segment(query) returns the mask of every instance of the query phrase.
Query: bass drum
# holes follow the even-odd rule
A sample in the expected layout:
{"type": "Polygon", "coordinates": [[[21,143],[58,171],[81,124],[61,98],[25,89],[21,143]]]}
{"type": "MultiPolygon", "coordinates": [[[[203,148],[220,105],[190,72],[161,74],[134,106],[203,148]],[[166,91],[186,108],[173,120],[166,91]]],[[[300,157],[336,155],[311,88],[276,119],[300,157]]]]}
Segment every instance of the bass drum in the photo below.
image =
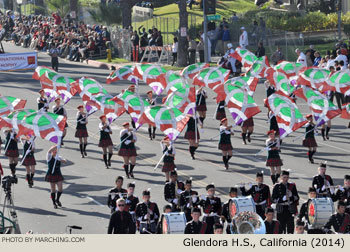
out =
{"type": "Polygon", "coordinates": [[[169,213],[163,214],[162,229],[162,233],[165,234],[184,234],[185,229],[186,225],[186,217],[184,213],[182,212],[176,212],[172,213],[169,213]]]}
{"type": "Polygon", "coordinates": [[[334,206],[333,202],[331,198],[317,198],[311,200],[308,205],[308,216],[309,222],[313,228],[318,228],[322,227],[326,224],[330,217],[334,212],[334,206]]]}
{"type": "Polygon", "coordinates": [[[232,219],[237,215],[242,212],[246,212],[247,211],[252,212],[256,212],[256,209],[254,201],[252,197],[250,196],[248,197],[243,197],[235,198],[231,198],[229,205],[229,211],[231,219],[232,219]]]}

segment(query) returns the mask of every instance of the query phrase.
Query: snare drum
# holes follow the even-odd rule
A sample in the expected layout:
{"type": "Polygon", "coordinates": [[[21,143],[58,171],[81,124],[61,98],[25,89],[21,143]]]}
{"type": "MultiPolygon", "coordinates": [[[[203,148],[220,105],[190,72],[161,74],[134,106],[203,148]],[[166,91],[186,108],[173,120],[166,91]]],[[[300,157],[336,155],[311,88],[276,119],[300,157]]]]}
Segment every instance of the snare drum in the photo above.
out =
{"type": "Polygon", "coordinates": [[[326,224],[330,217],[334,212],[334,206],[333,202],[331,198],[317,198],[311,200],[308,205],[308,216],[309,222],[313,228],[317,228],[322,227],[326,224]]]}
{"type": "Polygon", "coordinates": [[[256,212],[256,209],[254,201],[252,197],[250,196],[247,197],[231,198],[229,205],[229,211],[231,219],[232,219],[241,212],[249,211],[250,212],[256,212]]]}
{"type": "Polygon", "coordinates": [[[162,229],[162,233],[165,234],[184,234],[185,226],[186,228],[186,217],[184,213],[185,212],[172,212],[174,213],[169,213],[163,214],[162,229]]]}

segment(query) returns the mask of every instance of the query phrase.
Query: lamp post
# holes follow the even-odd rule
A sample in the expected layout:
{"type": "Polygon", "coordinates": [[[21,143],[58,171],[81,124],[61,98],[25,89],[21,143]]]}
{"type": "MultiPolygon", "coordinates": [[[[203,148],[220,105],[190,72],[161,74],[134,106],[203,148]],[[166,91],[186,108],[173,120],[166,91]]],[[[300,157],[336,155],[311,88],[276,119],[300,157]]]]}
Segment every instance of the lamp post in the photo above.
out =
{"type": "Polygon", "coordinates": [[[20,20],[22,20],[21,15],[21,5],[23,4],[23,0],[16,0],[17,3],[19,7],[20,20]]]}

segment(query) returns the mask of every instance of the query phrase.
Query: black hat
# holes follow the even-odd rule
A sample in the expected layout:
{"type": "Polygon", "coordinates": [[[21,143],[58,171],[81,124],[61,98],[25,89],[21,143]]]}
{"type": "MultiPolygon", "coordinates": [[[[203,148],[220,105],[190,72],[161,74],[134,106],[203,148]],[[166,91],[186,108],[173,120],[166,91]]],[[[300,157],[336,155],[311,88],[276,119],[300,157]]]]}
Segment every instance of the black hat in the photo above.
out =
{"type": "Polygon", "coordinates": [[[316,192],[316,189],[313,187],[309,187],[308,192],[308,193],[312,192],[316,192]]]}
{"type": "Polygon", "coordinates": [[[115,181],[116,183],[118,180],[122,180],[123,182],[124,178],[122,176],[118,176],[115,181]]]}
{"type": "Polygon", "coordinates": [[[144,196],[150,196],[150,193],[149,188],[148,190],[144,190],[142,194],[144,196]]]}
{"type": "Polygon", "coordinates": [[[192,184],[192,178],[188,179],[185,181],[185,184],[192,184]]]}
{"type": "Polygon", "coordinates": [[[177,176],[178,175],[176,171],[174,170],[170,172],[170,176],[177,176]]]}
{"type": "Polygon", "coordinates": [[[127,187],[131,187],[135,188],[135,183],[133,181],[132,183],[128,183],[127,187]]]}
{"type": "Polygon", "coordinates": [[[346,180],[350,180],[350,175],[345,175],[344,178],[346,180]]]}
{"type": "Polygon", "coordinates": [[[322,168],[327,168],[327,167],[326,163],[322,163],[324,162],[320,163],[319,167],[322,168]]]}
{"type": "Polygon", "coordinates": [[[345,206],[346,208],[346,206],[345,202],[341,201],[338,201],[338,203],[337,207],[339,208],[341,206],[345,206]]]}
{"type": "Polygon", "coordinates": [[[266,214],[269,213],[274,213],[274,209],[270,207],[266,208],[265,212],[266,214]]]}
{"type": "Polygon", "coordinates": [[[212,188],[215,188],[214,184],[210,184],[206,186],[206,189],[207,191],[212,188]]]}
{"type": "Polygon", "coordinates": [[[223,229],[223,225],[219,223],[215,223],[214,226],[214,230],[219,229],[223,229]]]}
{"type": "Polygon", "coordinates": [[[194,213],[196,212],[201,214],[201,210],[199,208],[195,207],[196,208],[193,208],[191,212],[194,213]]]}
{"type": "Polygon", "coordinates": [[[297,220],[296,225],[297,226],[305,226],[305,223],[303,221],[299,220],[297,220]]]}
{"type": "Polygon", "coordinates": [[[259,172],[257,172],[256,175],[256,177],[263,177],[263,171],[259,172]]]}
{"type": "Polygon", "coordinates": [[[230,187],[229,193],[236,192],[237,194],[238,191],[236,187],[230,187]]]}
{"type": "Polygon", "coordinates": [[[164,213],[166,209],[172,209],[172,206],[170,204],[166,204],[163,208],[163,211],[164,213]]]}
{"type": "Polygon", "coordinates": [[[282,171],[282,176],[287,175],[285,176],[289,176],[289,171],[285,170],[282,171]]]}

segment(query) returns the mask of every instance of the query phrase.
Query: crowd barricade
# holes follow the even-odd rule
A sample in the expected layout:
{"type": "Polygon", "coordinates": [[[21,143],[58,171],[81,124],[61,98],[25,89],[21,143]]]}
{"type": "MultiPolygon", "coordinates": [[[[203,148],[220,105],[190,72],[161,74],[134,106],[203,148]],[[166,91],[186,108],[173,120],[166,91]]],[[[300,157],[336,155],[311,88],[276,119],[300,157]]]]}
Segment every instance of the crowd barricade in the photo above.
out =
{"type": "MultiPolygon", "coordinates": [[[[161,63],[162,61],[166,61],[169,65],[171,54],[171,46],[167,46],[151,46],[141,47],[142,55],[140,62],[146,62],[144,61],[151,62],[157,62],[161,63]]],[[[134,49],[136,50],[135,54],[139,53],[139,51],[138,49],[134,49]]],[[[140,57],[134,57],[138,59],[140,57]]],[[[134,51],[133,54],[134,56],[134,51]]]]}

